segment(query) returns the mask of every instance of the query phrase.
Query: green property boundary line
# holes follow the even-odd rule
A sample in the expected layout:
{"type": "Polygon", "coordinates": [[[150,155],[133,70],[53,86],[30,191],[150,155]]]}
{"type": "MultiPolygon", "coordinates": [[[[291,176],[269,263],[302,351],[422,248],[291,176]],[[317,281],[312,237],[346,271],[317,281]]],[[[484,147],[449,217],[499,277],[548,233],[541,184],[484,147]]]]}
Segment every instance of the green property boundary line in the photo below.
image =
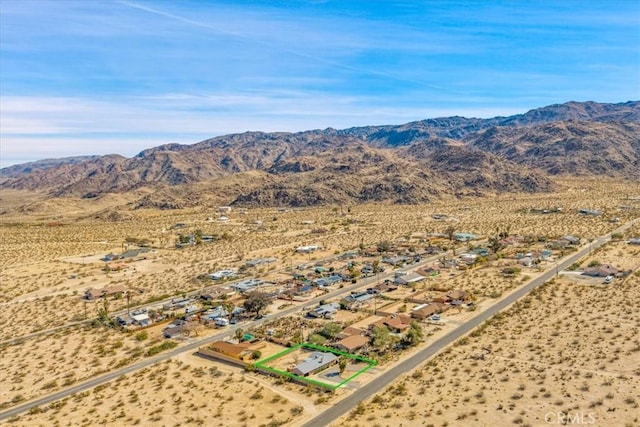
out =
{"type": "Polygon", "coordinates": [[[308,343],[302,343],[259,361],[254,365],[257,369],[305,383],[314,385],[332,390],[332,391],[346,384],[358,376],[377,365],[377,361],[360,356],[344,352],[331,348],[308,343]],[[301,348],[316,350],[328,352],[348,358],[366,363],[366,367],[358,371],[338,384],[331,384],[301,376],[285,371],[267,366],[266,363],[284,356],[301,348]]]}

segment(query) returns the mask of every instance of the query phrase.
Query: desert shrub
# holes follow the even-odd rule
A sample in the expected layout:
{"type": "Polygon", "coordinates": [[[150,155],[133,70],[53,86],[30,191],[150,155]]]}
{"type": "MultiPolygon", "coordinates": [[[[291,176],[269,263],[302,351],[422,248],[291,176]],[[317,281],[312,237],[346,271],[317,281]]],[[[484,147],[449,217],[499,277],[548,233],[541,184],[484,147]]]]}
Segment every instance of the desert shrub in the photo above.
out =
{"type": "Polygon", "coordinates": [[[175,341],[166,340],[162,344],[149,348],[146,353],[146,356],[152,356],[164,351],[172,349],[178,346],[178,343],[175,341]]]}
{"type": "Polygon", "coordinates": [[[135,334],[135,339],[138,341],[143,341],[147,339],[148,337],[148,332],[146,331],[141,331],[135,334]]]}

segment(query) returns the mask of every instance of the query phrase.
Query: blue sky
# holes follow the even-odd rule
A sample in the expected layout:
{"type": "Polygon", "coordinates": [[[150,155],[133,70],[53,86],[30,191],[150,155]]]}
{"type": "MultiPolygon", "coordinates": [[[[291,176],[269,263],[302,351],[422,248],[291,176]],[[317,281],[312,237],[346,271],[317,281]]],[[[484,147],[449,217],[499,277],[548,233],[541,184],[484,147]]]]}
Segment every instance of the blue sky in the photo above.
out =
{"type": "Polygon", "coordinates": [[[534,1],[290,1],[0,0],[0,161],[2,166],[44,158],[113,153],[131,156],[146,148],[169,142],[189,144],[216,135],[250,130],[293,131],[331,127],[338,128],[372,124],[398,124],[426,118],[454,115],[488,117],[518,113],[541,106],[569,101],[621,102],[640,99],[640,1],[534,1]]]}

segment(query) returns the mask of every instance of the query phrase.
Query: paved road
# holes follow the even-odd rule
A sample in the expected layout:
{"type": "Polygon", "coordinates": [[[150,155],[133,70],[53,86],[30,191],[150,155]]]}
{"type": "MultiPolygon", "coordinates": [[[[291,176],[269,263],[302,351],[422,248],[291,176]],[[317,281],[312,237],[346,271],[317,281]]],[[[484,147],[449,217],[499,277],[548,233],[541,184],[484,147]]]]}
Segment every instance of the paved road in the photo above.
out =
{"type": "MultiPolygon", "coordinates": [[[[225,329],[214,335],[194,341],[178,347],[171,351],[141,361],[126,367],[77,384],[46,396],[29,401],[0,413],[0,421],[12,417],[28,410],[33,407],[45,405],[73,394],[81,392],[135,371],[176,356],[184,352],[191,351],[214,341],[219,340],[231,335],[239,328],[247,329],[279,317],[290,315],[316,305],[321,301],[339,296],[356,289],[362,288],[388,277],[392,277],[396,270],[359,280],[356,284],[349,285],[303,303],[269,315],[258,321],[245,322],[225,329]]],[[[434,256],[400,270],[414,269],[421,267],[438,259],[439,256],[434,256]]]]}
{"type": "MultiPolygon", "coordinates": [[[[275,318],[292,314],[310,307],[325,299],[329,299],[368,285],[386,277],[392,276],[394,272],[390,271],[379,277],[370,277],[355,284],[338,289],[304,303],[267,316],[258,321],[254,321],[228,328],[217,334],[180,346],[173,350],[141,361],[126,367],[77,384],[46,396],[29,401],[0,413],[0,421],[15,416],[28,410],[33,407],[45,405],[73,394],[79,393],[127,374],[168,359],[233,334],[237,328],[249,328],[275,318]]],[[[468,323],[461,326],[361,388],[306,424],[310,426],[325,426],[345,413],[359,402],[369,397],[403,373],[412,370],[429,357],[481,323],[554,275],[556,270],[554,269],[544,273],[508,297],[481,313],[468,323]]],[[[586,254],[590,250],[598,247],[610,239],[610,234],[598,239],[561,263],[559,268],[565,268],[586,254]]],[[[407,268],[412,269],[422,266],[439,258],[435,256],[407,268]]],[[[613,232],[621,232],[632,226],[632,221],[613,232]]]]}
{"type": "Polygon", "coordinates": [[[497,313],[503,310],[554,276],[559,271],[564,269],[610,240],[611,234],[624,231],[638,220],[634,220],[611,233],[597,239],[553,267],[476,316],[410,357],[363,386],[304,424],[304,427],[323,427],[327,426],[356,406],[360,402],[369,398],[389,384],[393,382],[403,374],[411,371],[444,348],[471,331],[497,313]]]}
{"type": "MultiPolygon", "coordinates": [[[[66,324],[34,332],[21,336],[1,341],[0,345],[11,345],[44,335],[52,334],[60,331],[69,328],[91,324],[96,318],[91,318],[83,320],[70,322],[66,324]]],[[[185,293],[188,296],[197,296],[208,292],[218,286],[229,286],[241,281],[246,280],[246,278],[243,278],[217,285],[216,284],[185,293]]],[[[159,306],[169,302],[177,296],[173,296],[164,300],[147,303],[129,308],[129,311],[132,311],[159,306]]],[[[432,257],[410,266],[399,270],[414,269],[425,265],[429,262],[433,261],[443,254],[432,257]]],[[[114,317],[128,313],[126,308],[110,313],[110,317],[114,317]]],[[[329,262],[337,259],[338,255],[332,255],[321,259],[329,262]]],[[[392,275],[388,272],[375,278],[386,278],[392,275]]],[[[361,279],[355,288],[362,286],[365,282],[361,279]]],[[[285,272],[288,268],[283,268],[272,272],[285,272]]],[[[373,281],[370,277],[367,283],[371,283],[373,281]]]]}

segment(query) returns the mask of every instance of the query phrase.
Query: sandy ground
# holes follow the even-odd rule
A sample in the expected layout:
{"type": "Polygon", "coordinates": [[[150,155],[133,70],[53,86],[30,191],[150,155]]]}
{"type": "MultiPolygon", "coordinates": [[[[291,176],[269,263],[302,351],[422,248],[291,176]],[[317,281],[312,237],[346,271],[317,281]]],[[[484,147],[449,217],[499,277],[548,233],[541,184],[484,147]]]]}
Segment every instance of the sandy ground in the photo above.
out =
{"type": "MultiPolygon", "coordinates": [[[[81,203],[70,206],[67,212],[55,203],[55,214],[40,211],[15,217],[0,216],[0,333],[3,340],[96,315],[98,305],[80,300],[85,288],[121,284],[145,291],[135,295],[131,305],[209,285],[196,277],[223,268],[239,268],[249,259],[274,255],[277,262],[247,270],[247,278],[315,262],[345,249],[401,238],[407,245],[424,246],[427,233],[442,233],[447,227],[484,236],[506,229],[515,234],[554,237],[571,234],[590,239],[615,229],[620,224],[609,221],[614,216],[622,223],[639,215],[640,204],[625,197],[637,190],[637,186],[609,182],[567,181],[559,193],[444,201],[424,206],[354,205],[345,217],[330,207],[282,212],[272,209],[255,210],[244,216],[232,211],[228,224],[206,219],[217,216],[214,207],[177,211],[129,211],[128,220],[115,223],[83,218],[81,203]],[[121,252],[126,238],[150,238],[159,249],[144,260],[131,261],[125,271],[105,273],[99,258],[110,252],[121,252]],[[226,237],[217,242],[177,250],[172,247],[177,234],[197,230],[226,237]],[[295,246],[320,244],[322,251],[296,255],[295,246]],[[562,205],[563,213],[551,214],[530,213],[531,208],[548,208],[562,205]],[[601,209],[604,215],[588,218],[576,212],[580,208],[601,209]],[[433,220],[432,213],[448,214],[449,220],[433,220]],[[186,229],[171,229],[177,223],[186,223],[186,229]]],[[[593,411],[604,425],[640,424],[632,415],[638,413],[637,333],[639,296],[637,274],[608,286],[584,282],[567,272],[546,288],[462,344],[404,378],[405,391],[396,384],[367,407],[366,413],[340,422],[355,425],[457,425],[541,425],[546,411],[593,411]],[[481,361],[474,358],[484,347],[492,348],[481,361]]],[[[210,424],[216,415],[224,418],[224,425],[270,425],[289,423],[321,410],[344,393],[329,397],[296,386],[242,373],[220,364],[187,356],[127,377],[98,391],[68,399],[58,408],[19,418],[16,425],[75,424],[145,425],[210,424]],[[209,366],[228,371],[222,376],[210,375],[209,366]],[[261,386],[263,398],[249,399],[261,386]]],[[[144,357],[145,350],[158,343],[152,333],[145,341],[112,330],[78,328],[0,348],[0,405],[8,407],[144,357]]],[[[416,288],[428,291],[433,286],[472,291],[481,305],[488,304],[523,283],[537,271],[525,268],[511,279],[499,271],[513,261],[507,258],[468,271],[450,270],[416,288]]],[[[622,268],[638,269],[639,249],[620,242],[602,248],[583,261],[583,267],[595,259],[622,268]]],[[[429,341],[474,313],[446,312],[444,326],[425,326],[429,341]]],[[[125,300],[110,300],[110,311],[125,307],[125,300]]],[[[339,320],[368,322],[355,315],[346,314],[339,320]]],[[[268,310],[276,313],[287,301],[277,301],[268,310]]],[[[401,299],[412,291],[402,290],[391,297],[401,299]]],[[[622,237],[640,236],[639,226],[622,237]]],[[[458,253],[467,250],[469,245],[459,244],[458,253]]]]}
{"type": "MultiPolygon", "coordinates": [[[[495,316],[479,330],[393,384],[363,405],[363,414],[355,410],[333,425],[342,426],[370,425],[389,426],[461,425],[470,426],[521,425],[538,426],[559,425],[563,416],[579,417],[585,423],[601,426],[634,426],[640,424],[640,415],[638,394],[640,389],[640,341],[637,333],[640,317],[637,307],[640,302],[640,275],[636,273],[607,286],[577,283],[564,277],[554,280],[524,299],[502,315],[495,316]]],[[[591,255],[603,260],[615,259],[622,268],[638,269],[640,265],[640,251],[622,243],[611,243],[591,255]]]]}

